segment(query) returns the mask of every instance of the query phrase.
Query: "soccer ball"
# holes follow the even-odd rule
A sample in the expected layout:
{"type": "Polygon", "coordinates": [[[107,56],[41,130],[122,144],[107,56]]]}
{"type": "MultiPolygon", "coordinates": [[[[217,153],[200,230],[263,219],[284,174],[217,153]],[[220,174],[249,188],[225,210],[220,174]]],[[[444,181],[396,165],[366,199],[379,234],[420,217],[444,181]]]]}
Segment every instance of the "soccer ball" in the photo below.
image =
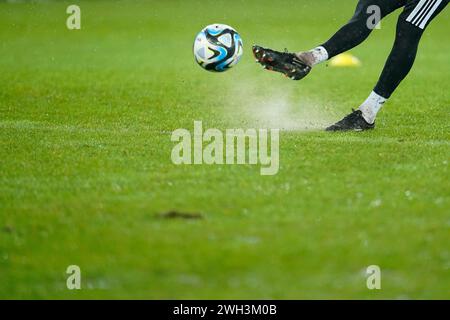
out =
{"type": "Polygon", "coordinates": [[[237,32],[230,26],[222,24],[214,24],[206,27],[198,34],[195,40],[193,48],[194,55],[197,62],[201,67],[209,71],[216,72],[223,72],[227,70],[238,63],[243,53],[243,43],[241,38],[237,32]]]}

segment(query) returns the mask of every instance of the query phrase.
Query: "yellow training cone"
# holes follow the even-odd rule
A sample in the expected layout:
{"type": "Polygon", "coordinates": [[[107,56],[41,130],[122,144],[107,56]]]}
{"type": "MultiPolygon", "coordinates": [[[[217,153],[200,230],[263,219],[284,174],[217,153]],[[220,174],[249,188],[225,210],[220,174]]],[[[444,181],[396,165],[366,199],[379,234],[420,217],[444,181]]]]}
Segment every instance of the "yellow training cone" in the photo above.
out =
{"type": "Polygon", "coordinates": [[[361,61],[356,57],[349,53],[343,53],[341,54],[336,56],[331,59],[329,65],[333,67],[357,67],[361,65],[361,61]]]}

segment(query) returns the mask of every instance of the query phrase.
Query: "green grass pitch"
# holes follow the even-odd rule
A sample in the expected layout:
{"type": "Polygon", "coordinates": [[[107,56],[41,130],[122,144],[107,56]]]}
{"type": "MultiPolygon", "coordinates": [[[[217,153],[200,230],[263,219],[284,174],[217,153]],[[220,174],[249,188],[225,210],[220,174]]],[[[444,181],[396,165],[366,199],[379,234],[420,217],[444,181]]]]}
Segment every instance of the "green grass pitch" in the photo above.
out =
{"type": "Polygon", "coordinates": [[[280,49],[303,50],[322,43],[351,16],[357,0],[235,1],[204,1],[0,1],[0,298],[202,298],[206,299],[247,298],[350,298],[354,299],[403,298],[450,298],[450,209],[449,50],[448,32],[450,25],[448,11],[437,18],[425,33],[413,71],[380,113],[374,132],[331,134],[318,130],[340,118],[364,100],[373,87],[393,43],[397,12],[386,18],[365,43],[351,51],[363,62],[360,68],[332,68],[321,64],[303,82],[290,81],[277,74],[262,71],[251,56],[251,45],[255,43],[280,49]],[[204,127],[219,129],[273,127],[285,128],[280,135],[280,172],[274,176],[260,176],[258,166],[175,166],[170,159],[172,131],[178,128],[192,129],[194,120],[202,120],[204,127]],[[244,59],[233,69],[223,74],[207,73],[196,65],[191,50],[194,37],[205,25],[217,22],[235,26],[244,40],[244,59]],[[370,265],[382,267],[382,290],[367,290],[365,269],[370,265]],[[66,267],[73,264],[81,266],[82,290],[66,289],[66,267]],[[66,7],[74,2],[81,7],[81,30],[66,29],[66,7]],[[158,214],[171,210],[201,214],[202,219],[161,219],[158,214]]]}

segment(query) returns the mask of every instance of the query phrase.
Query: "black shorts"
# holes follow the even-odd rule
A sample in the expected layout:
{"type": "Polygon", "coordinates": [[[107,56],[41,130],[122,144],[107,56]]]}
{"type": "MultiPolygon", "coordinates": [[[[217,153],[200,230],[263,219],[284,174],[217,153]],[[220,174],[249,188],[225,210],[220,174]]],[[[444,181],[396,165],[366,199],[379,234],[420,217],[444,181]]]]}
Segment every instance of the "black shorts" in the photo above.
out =
{"type": "Polygon", "coordinates": [[[445,7],[448,4],[449,0],[407,0],[401,17],[414,26],[424,30],[426,27],[445,7]]]}
{"type": "Polygon", "coordinates": [[[445,8],[449,1],[450,0],[359,0],[359,1],[355,15],[368,15],[367,8],[374,5],[379,7],[383,17],[398,9],[403,8],[403,11],[400,16],[400,19],[423,31],[432,20],[445,8]]]}

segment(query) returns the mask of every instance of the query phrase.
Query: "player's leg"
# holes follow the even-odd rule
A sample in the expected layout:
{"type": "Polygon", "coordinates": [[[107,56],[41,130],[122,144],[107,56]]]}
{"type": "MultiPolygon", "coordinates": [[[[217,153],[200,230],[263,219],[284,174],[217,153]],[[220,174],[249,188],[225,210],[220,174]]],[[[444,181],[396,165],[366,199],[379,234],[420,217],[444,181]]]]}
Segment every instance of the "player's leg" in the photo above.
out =
{"type": "Polygon", "coordinates": [[[395,43],[385,65],[374,91],[387,100],[407,75],[413,66],[417,52],[420,40],[424,31],[429,24],[448,4],[449,0],[409,0],[403,12],[398,19],[395,43]]]}
{"type": "Polygon", "coordinates": [[[380,21],[389,14],[405,5],[407,0],[359,0],[356,9],[352,18],[342,27],[327,41],[323,44],[309,51],[296,53],[298,57],[309,65],[313,66],[361,44],[371,33],[375,26],[373,16],[375,10],[379,10],[379,17],[380,21]]]}
{"type": "Polygon", "coordinates": [[[360,107],[342,120],[327,129],[331,131],[346,130],[361,130],[373,128],[376,115],[383,105],[410,71],[413,65],[417,52],[418,47],[422,34],[431,21],[445,8],[450,0],[408,0],[404,10],[398,19],[395,42],[378,82],[374,90],[360,107]]]}
{"type": "Polygon", "coordinates": [[[280,52],[258,46],[253,46],[253,52],[256,59],[264,68],[282,73],[293,80],[299,80],[308,75],[314,65],[324,61],[359,44],[366,39],[374,27],[369,22],[373,13],[370,7],[375,6],[380,9],[380,19],[381,19],[405,4],[407,0],[359,0],[357,7],[353,16],[348,23],[339,30],[334,36],[321,46],[309,51],[296,53],[280,52]]]}

